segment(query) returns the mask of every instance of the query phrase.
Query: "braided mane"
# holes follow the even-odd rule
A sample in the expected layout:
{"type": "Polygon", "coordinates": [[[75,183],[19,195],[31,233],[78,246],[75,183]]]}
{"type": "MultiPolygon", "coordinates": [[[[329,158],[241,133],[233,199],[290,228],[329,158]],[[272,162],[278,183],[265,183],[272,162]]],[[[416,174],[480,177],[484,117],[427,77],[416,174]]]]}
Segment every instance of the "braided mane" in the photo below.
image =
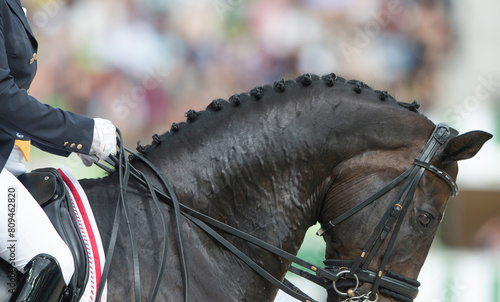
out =
{"type": "MultiPolygon", "coordinates": [[[[306,87],[316,82],[323,82],[326,87],[333,87],[336,85],[346,85],[350,86],[353,92],[360,95],[364,92],[371,92],[377,94],[380,101],[384,103],[402,107],[414,112],[418,112],[419,105],[415,100],[412,104],[397,101],[386,91],[374,90],[363,82],[355,80],[347,80],[332,73],[321,76],[307,73],[298,77],[294,80],[286,80],[282,79],[273,83],[272,90],[278,93],[286,93],[286,88],[291,85],[298,85],[306,87]]],[[[258,101],[264,97],[264,87],[271,85],[265,86],[258,86],[254,88],[248,93],[235,94],[226,100],[220,98],[214,100],[206,107],[206,111],[219,111],[226,106],[238,107],[244,100],[251,99],[258,101]]],[[[140,145],[140,142],[137,143],[137,151],[144,154],[164,141],[166,137],[174,134],[187,124],[196,121],[205,111],[196,111],[191,109],[185,115],[187,119],[186,122],[177,123],[173,123],[170,130],[160,135],[154,134],[152,143],[145,146],[140,145]]]]}

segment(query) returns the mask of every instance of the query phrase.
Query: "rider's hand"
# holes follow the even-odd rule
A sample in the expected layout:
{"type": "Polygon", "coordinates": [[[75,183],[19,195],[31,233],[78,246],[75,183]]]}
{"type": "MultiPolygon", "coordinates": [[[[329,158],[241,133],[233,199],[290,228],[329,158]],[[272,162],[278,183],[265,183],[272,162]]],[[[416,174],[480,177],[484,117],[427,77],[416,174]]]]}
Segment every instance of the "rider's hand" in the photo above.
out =
{"type": "Polygon", "coordinates": [[[96,155],[90,155],[78,153],[77,154],[80,158],[84,164],[84,165],[88,167],[92,166],[92,164],[100,160],[99,159],[96,155]]]}
{"type": "Polygon", "coordinates": [[[90,153],[88,155],[84,154],[78,154],[81,159],[86,166],[91,166],[95,162],[102,159],[104,160],[108,158],[109,155],[116,155],[116,128],[111,121],[105,119],[95,118],[94,121],[94,130],[93,141],[91,147],[90,153]]]}

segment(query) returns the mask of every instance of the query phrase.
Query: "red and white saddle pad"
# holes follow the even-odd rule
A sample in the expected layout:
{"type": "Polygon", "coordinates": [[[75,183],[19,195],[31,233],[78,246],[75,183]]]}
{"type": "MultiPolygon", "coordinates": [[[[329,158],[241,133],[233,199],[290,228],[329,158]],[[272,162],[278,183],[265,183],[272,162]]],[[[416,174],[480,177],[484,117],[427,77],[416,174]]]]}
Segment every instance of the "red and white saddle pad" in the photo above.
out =
{"type": "MultiPolygon", "coordinates": [[[[79,302],[94,302],[101,279],[101,274],[104,267],[105,259],[105,254],[98,228],[91,208],[85,193],[83,189],[76,178],[71,174],[67,168],[63,167],[58,170],[64,181],[69,194],[74,213],[78,222],[78,227],[83,239],[89,260],[89,280],[82,296],[79,302]]],[[[100,302],[107,302],[107,285],[104,289],[100,302]]]]}

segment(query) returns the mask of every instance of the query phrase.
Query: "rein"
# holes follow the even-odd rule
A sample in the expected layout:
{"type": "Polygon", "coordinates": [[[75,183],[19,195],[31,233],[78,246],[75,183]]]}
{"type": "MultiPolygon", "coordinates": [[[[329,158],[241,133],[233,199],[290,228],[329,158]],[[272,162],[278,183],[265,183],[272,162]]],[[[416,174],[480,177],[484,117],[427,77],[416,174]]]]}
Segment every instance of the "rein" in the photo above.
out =
{"type": "Polygon", "coordinates": [[[405,179],[403,186],[383,216],[359,257],[354,260],[340,260],[328,259],[324,261],[325,268],[318,267],[270,244],[194,210],[179,202],[172,187],[161,172],[143,156],[124,147],[122,141],[121,133],[117,130],[118,136],[117,140],[119,151],[117,156],[110,156],[107,162],[114,166],[114,170],[99,163],[95,164],[108,172],[119,172],[120,190],[110,241],[106,255],[107,257],[96,300],[99,301],[106,281],[116,242],[122,211],[127,223],[131,241],[134,275],[135,302],[141,301],[141,295],[138,252],[134,234],[129,219],[125,196],[130,176],[148,190],[161,216],[163,228],[163,244],[160,265],[150,301],[154,301],[161,282],[166,262],[168,243],[168,231],[165,214],[161,211],[159,199],[173,207],[176,224],[176,236],[179,243],[179,251],[184,287],[184,301],[188,301],[188,276],[183,244],[181,215],[199,227],[225,247],[262,277],[289,295],[301,301],[316,302],[287,280],[282,281],[278,280],[218,233],[217,230],[233,235],[291,262],[294,266],[290,266],[289,271],[307,279],[323,287],[329,291],[334,290],[336,294],[348,297],[343,301],[374,301],[378,300],[377,291],[403,301],[412,301],[418,294],[419,282],[389,271],[384,275],[384,270],[403,220],[417,186],[425,170],[431,171],[447,183],[455,196],[458,190],[454,181],[450,175],[429,163],[439,147],[447,141],[450,136],[449,126],[439,123],[419,156],[411,167],[378,192],[340,216],[322,225],[317,234],[321,236],[327,231],[356,213],[395,187],[405,179]],[[151,169],[160,181],[165,191],[154,186],[143,173],[132,166],[125,156],[125,151],[142,162],[151,169]],[[379,269],[377,273],[368,270],[368,265],[395,223],[395,227],[379,269]],[[371,292],[356,297],[356,290],[361,282],[373,283],[371,292]],[[348,290],[344,292],[339,290],[348,286],[348,290]]]}

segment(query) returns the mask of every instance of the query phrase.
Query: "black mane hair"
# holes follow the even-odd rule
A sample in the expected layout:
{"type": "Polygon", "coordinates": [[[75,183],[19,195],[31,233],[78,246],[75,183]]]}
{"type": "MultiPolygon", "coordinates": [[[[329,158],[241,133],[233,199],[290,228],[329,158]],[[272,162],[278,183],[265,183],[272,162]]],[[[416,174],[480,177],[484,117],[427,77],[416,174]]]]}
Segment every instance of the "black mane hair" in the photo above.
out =
{"type": "Polygon", "coordinates": [[[172,135],[181,130],[183,126],[195,121],[206,112],[214,112],[219,111],[228,106],[237,107],[243,102],[251,99],[255,101],[260,101],[264,96],[264,92],[271,90],[266,88],[271,88],[276,93],[286,93],[287,87],[294,85],[298,85],[303,87],[307,87],[316,82],[323,82],[326,87],[333,87],[337,85],[346,85],[350,86],[353,92],[357,94],[369,92],[377,94],[380,101],[384,103],[405,108],[410,111],[418,113],[419,104],[415,101],[408,103],[396,101],[387,91],[375,90],[363,82],[356,80],[347,80],[333,73],[321,76],[307,73],[298,77],[294,80],[286,80],[282,79],[275,82],[272,85],[258,86],[252,89],[247,93],[236,94],[231,96],[227,101],[221,98],[213,100],[206,108],[205,111],[201,111],[189,110],[185,115],[187,119],[185,122],[177,123],[173,123],[170,130],[160,135],[156,134],[153,135],[153,141],[150,145],[142,146],[139,141],[136,148],[138,152],[144,154],[164,141],[167,136],[172,135]]]}

